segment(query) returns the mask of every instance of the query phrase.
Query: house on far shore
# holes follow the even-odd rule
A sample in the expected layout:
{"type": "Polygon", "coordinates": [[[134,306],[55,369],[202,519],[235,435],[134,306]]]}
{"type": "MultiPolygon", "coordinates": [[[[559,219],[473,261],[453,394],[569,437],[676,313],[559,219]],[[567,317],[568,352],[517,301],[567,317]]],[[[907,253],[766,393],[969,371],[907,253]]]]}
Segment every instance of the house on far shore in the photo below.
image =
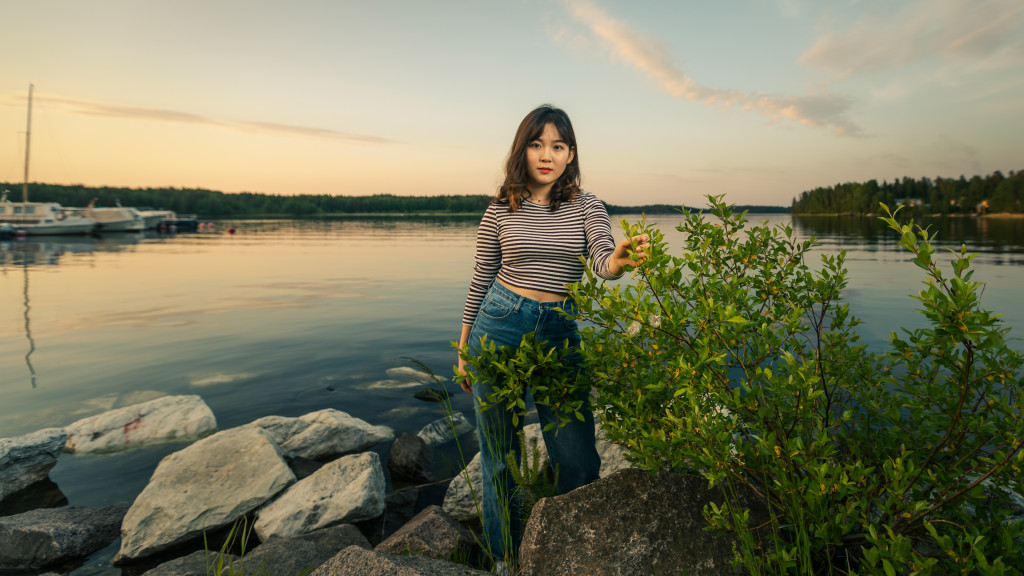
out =
{"type": "Polygon", "coordinates": [[[919,208],[924,206],[923,200],[918,198],[897,198],[894,203],[898,206],[906,206],[915,208],[919,208]]]}
{"type": "Polygon", "coordinates": [[[984,214],[988,212],[990,205],[988,200],[984,199],[976,205],[976,212],[979,214],[984,214]]]}

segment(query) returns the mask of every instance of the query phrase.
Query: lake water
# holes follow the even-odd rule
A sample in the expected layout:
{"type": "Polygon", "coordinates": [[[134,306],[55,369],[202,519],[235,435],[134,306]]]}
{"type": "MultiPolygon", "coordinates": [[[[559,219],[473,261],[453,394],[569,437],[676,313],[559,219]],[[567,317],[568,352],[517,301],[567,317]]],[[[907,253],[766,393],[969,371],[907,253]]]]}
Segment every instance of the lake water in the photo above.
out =
{"type": "MultiPolygon", "coordinates": [[[[437,405],[413,399],[414,388],[388,389],[386,369],[411,365],[403,357],[414,357],[447,378],[456,357],[448,342],[459,337],[462,306],[470,278],[477,219],[397,219],[300,221],[291,220],[218,222],[215,231],[173,236],[113,235],[101,238],[50,238],[0,241],[0,439],[56,426],[158,394],[199,394],[210,405],[222,430],[268,415],[294,416],[334,407],[370,422],[413,433],[442,415],[437,405]]],[[[908,295],[920,289],[923,276],[880,223],[864,218],[794,218],[797,235],[820,239],[819,254],[847,250],[851,281],[845,295],[854,313],[866,322],[860,331],[865,340],[878,347],[894,328],[924,325],[908,295]]],[[[1002,314],[1019,338],[1024,327],[1024,309],[1018,300],[1024,281],[1024,221],[959,219],[933,222],[944,247],[965,243],[977,253],[975,279],[987,282],[982,304],[1002,314]]],[[[63,455],[51,476],[71,505],[90,506],[133,501],[160,459],[182,445],[165,445],[108,455],[63,455]]],[[[679,246],[678,217],[656,217],[671,244],[679,246]]],[[[454,407],[472,417],[471,396],[456,392],[454,407]]],[[[751,221],[791,222],[790,215],[750,215],[751,221]]]]}

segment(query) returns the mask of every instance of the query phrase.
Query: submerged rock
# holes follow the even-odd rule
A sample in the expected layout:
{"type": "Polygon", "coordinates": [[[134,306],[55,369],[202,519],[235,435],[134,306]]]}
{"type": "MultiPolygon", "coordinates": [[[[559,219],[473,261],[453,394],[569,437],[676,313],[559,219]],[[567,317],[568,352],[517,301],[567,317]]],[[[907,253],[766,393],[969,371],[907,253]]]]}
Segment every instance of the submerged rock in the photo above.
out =
{"type": "Polygon", "coordinates": [[[377,517],[384,512],[385,495],[385,482],[379,454],[373,452],[344,456],[325,465],[310,476],[296,483],[275,500],[258,511],[254,526],[257,534],[264,541],[272,537],[294,536],[335,524],[357,522],[377,517]]]}
{"type": "Polygon", "coordinates": [[[396,379],[414,380],[422,384],[431,384],[435,383],[434,378],[428,373],[406,366],[387,368],[386,373],[389,378],[396,379]]]}
{"type": "Polygon", "coordinates": [[[166,440],[198,438],[216,430],[216,420],[211,410],[199,396],[193,395],[178,396],[164,396],[138,404],[123,407],[80,420],[67,427],[68,439],[65,451],[69,453],[110,452],[166,440]]]}
{"type": "Polygon", "coordinates": [[[266,432],[259,428],[244,426],[214,434],[164,458],[157,467],[150,481],[129,510],[123,524],[121,549],[114,561],[139,558],[170,547],[201,535],[203,531],[229,525],[239,517],[255,509],[293,483],[295,477],[283,459],[276,444],[266,432]]]}
{"type": "Polygon", "coordinates": [[[261,418],[248,425],[266,430],[281,448],[285,456],[290,458],[301,457],[316,460],[365,450],[380,442],[392,439],[395,431],[385,426],[375,426],[341,411],[330,409],[325,409],[295,418],[272,416],[261,418]]]}
{"type": "Polygon", "coordinates": [[[106,506],[98,508],[67,507],[35,510],[12,516],[0,517],[0,569],[37,569],[84,557],[108,545],[117,538],[120,525],[126,511],[125,506],[106,506]]]}
{"type": "Polygon", "coordinates": [[[12,438],[0,439],[0,500],[1,500],[47,478],[50,471],[56,463],[67,439],[67,434],[63,428],[48,428],[25,435],[12,438]]]}

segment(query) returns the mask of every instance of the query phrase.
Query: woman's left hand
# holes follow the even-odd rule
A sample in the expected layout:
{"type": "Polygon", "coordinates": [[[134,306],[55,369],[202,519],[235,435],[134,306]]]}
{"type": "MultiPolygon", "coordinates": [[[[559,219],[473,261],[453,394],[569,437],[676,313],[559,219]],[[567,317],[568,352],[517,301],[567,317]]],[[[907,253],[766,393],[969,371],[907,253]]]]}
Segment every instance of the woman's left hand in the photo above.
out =
{"type": "Polygon", "coordinates": [[[635,253],[640,260],[647,256],[645,250],[650,247],[648,234],[642,234],[624,239],[617,244],[610,260],[609,266],[612,273],[617,274],[621,273],[624,266],[637,266],[637,262],[630,257],[629,252],[636,245],[635,253]]]}

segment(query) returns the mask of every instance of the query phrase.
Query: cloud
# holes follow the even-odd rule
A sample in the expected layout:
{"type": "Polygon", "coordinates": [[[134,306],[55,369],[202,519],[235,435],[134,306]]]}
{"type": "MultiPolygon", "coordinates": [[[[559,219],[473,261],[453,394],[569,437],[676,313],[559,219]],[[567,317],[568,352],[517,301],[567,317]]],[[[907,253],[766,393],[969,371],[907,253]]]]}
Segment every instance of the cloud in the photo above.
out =
{"type": "Polygon", "coordinates": [[[915,0],[894,14],[872,14],[844,25],[842,30],[833,29],[822,34],[800,58],[800,62],[833,71],[842,78],[887,68],[896,68],[933,58],[958,62],[973,68],[1000,68],[1020,64],[1023,43],[1021,32],[1024,5],[1017,0],[915,0]]]}
{"type": "Polygon", "coordinates": [[[644,35],[625,22],[611,17],[606,11],[587,0],[564,0],[571,14],[576,20],[585,25],[598,40],[610,48],[613,55],[646,74],[674,96],[724,109],[733,108],[760,113],[772,123],[791,121],[814,127],[831,128],[838,136],[861,136],[860,128],[847,117],[853,105],[851,99],[839,94],[824,94],[807,96],[762,94],[702,86],[674,64],[667,48],[660,40],[644,35]]]}
{"type": "Polygon", "coordinates": [[[374,143],[388,143],[393,141],[381,137],[343,132],[331,129],[300,126],[258,121],[236,121],[217,119],[179,111],[136,107],[92,102],[66,98],[58,96],[36,95],[35,100],[59,106],[75,114],[143,120],[195,124],[241,130],[348,141],[374,143]]]}

